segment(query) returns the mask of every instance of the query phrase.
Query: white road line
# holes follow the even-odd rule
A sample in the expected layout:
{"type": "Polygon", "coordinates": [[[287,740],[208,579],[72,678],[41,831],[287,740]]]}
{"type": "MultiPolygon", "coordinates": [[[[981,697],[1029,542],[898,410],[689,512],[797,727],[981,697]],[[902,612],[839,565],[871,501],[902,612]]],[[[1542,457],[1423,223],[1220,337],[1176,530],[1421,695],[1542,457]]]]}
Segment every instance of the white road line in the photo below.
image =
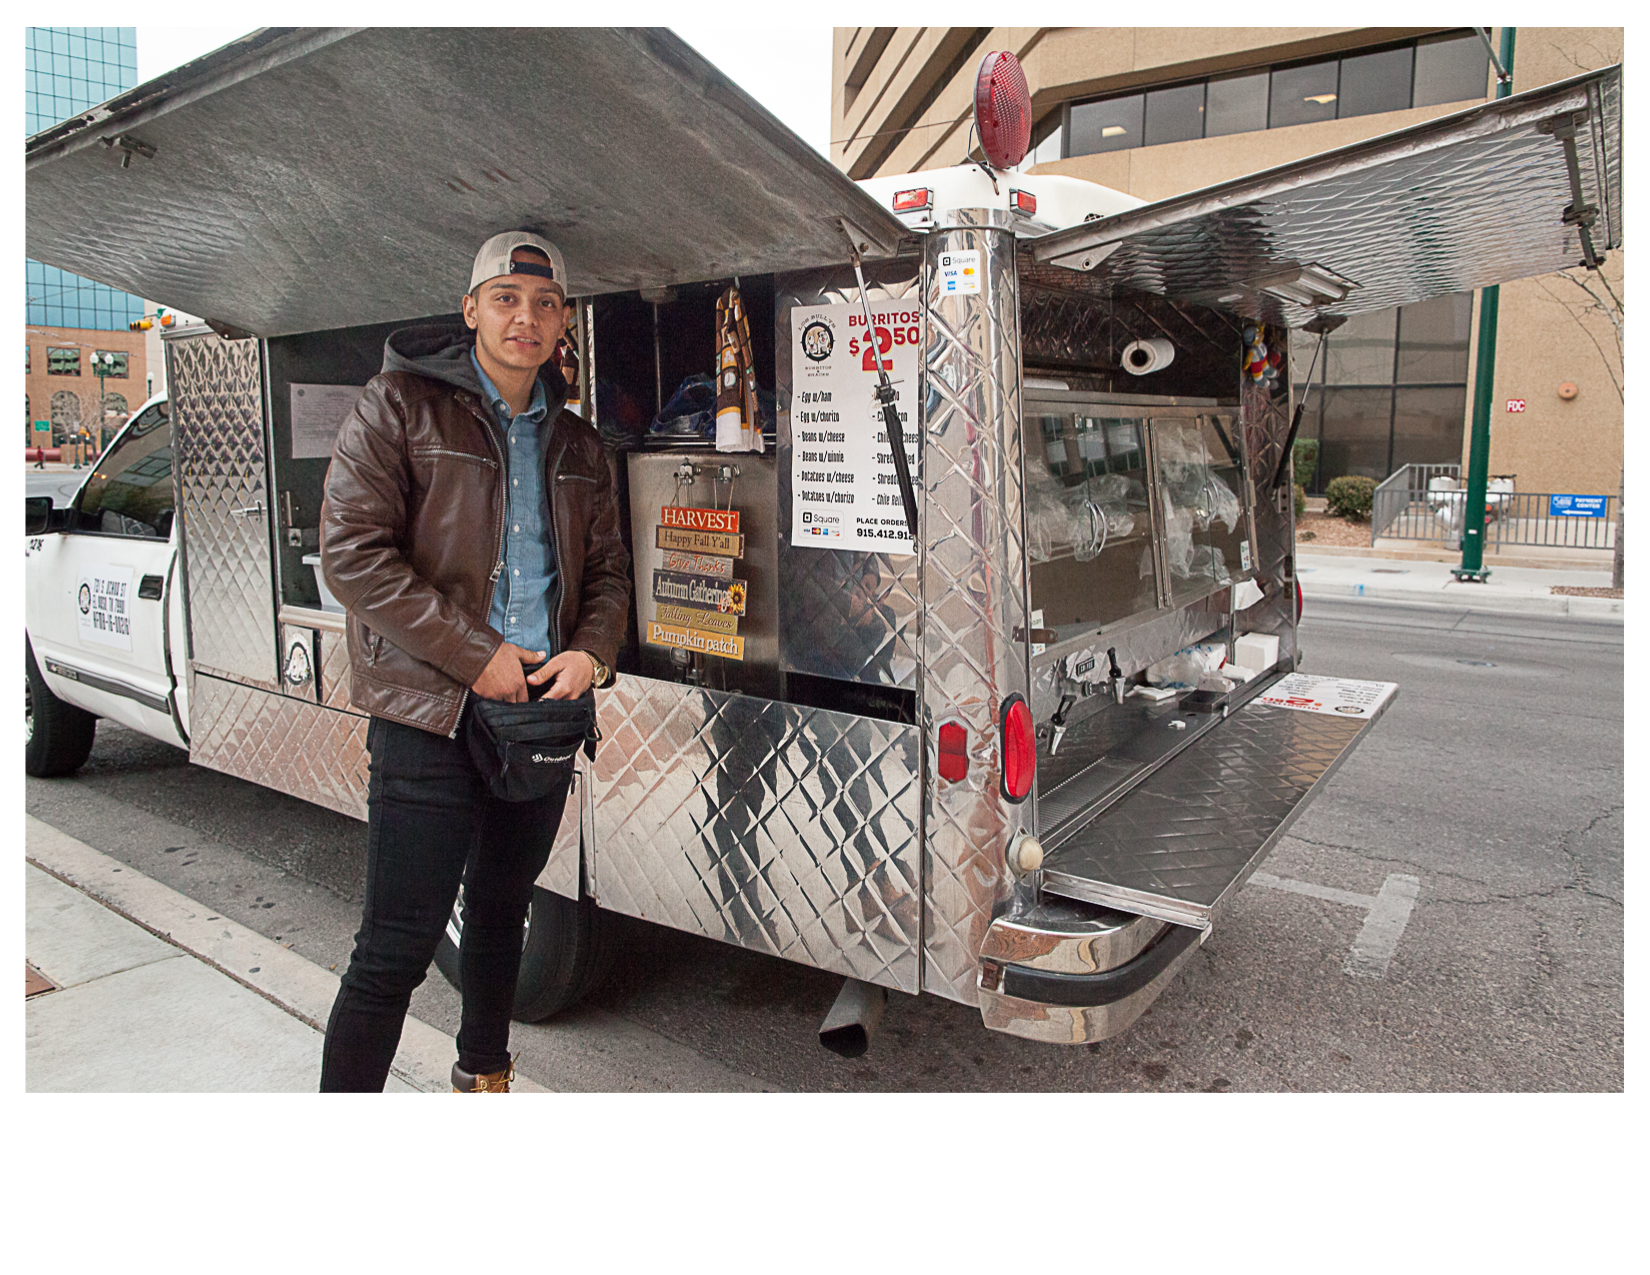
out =
{"type": "Polygon", "coordinates": [[[1392,874],[1387,876],[1378,895],[1370,896],[1255,871],[1248,880],[1252,884],[1363,909],[1368,914],[1344,964],[1345,973],[1357,977],[1383,978],[1406,926],[1419,893],[1419,880],[1415,876],[1392,874]]]}
{"type": "Polygon", "coordinates": [[[1394,874],[1387,876],[1345,963],[1346,972],[1352,976],[1379,978],[1384,976],[1406,926],[1419,892],[1419,879],[1413,876],[1394,874]]]}
{"type": "Polygon", "coordinates": [[[1268,873],[1256,871],[1248,880],[1253,884],[1368,910],[1373,908],[1378,901],[1376,897],[1276,876],[1268,873]]]}

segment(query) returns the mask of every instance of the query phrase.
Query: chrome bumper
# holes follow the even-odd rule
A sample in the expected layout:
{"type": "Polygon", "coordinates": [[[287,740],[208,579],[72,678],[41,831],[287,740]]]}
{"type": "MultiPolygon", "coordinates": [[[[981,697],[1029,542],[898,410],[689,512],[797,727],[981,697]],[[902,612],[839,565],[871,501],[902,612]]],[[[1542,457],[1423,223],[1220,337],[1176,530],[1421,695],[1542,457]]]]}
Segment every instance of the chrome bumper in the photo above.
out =
{"type": "Polygon", "coordinates": [[[983,1022],[988,1028],[1042,1042],[1079,1044],[1100,1040],[1124,1031],[1145,1011],[1194,953],[1208,931],[1065,900],[1047,899],[1028,911],[994,920],[983,943],[977,987],[983,1022]]]}

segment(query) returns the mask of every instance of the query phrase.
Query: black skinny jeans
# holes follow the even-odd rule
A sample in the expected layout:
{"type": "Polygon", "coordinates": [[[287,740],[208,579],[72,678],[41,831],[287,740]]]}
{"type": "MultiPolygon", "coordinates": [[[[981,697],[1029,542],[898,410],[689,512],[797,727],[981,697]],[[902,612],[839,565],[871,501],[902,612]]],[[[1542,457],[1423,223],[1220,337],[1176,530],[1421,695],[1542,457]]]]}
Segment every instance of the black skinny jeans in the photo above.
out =
{"type": "Polygon", "coordinates": [[[381,1092],[397,1049],[412,992],[424,980],[463,880],[465,907],[461,952],[462,1016],[458,1040],[459,1066],[470,1073],[496,1072],[509,1066],[509,1024],[522,951],[523,929],[535,881],[545,865],[566,799],[567,786],[538,801],[511,803],[493,797],[476,770],[465,741],[468,711],[454,740],[376,717],[370,722],[369,846],[362,926],[327,1025],[320,1089],[324,1092],[381,1092]]]}

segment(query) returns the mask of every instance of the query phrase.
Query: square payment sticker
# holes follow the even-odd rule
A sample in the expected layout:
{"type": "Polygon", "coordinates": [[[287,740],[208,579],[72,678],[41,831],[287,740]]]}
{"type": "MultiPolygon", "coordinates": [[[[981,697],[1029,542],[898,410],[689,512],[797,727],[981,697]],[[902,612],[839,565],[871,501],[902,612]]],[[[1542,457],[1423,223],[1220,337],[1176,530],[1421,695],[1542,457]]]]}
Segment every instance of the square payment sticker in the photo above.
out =
{"type": "Polygon", "coordinates": [[[977,294],[982,291],[981,278],[981,252],[977,250],[947,252],[940,254],[940,264],[941,292],[948,294],[977,294]]]}

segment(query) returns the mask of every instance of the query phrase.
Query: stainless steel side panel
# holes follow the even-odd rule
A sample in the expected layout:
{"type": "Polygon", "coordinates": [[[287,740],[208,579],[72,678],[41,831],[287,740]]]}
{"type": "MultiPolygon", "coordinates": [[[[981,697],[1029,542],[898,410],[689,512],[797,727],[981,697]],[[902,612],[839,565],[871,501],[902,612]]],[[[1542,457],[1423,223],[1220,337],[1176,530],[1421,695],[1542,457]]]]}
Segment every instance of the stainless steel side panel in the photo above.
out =
{"type": "MultiPolygon", "coordinates": [[[[790,402],[793,385],[790,314],[794,307],[859,302],[859,290],[850,270],[842,268],[776,278],[775,339],[778,410],[777,447],[780,594],[781,669],[788,671],[866,683],[915,688],[917,660],[916,620],[920,610],[920,564],[916,556],[792,547],[790,543],[792,440],[790,402]]],[[[873,303],[914,298],[919,290],[919,271],[914,261],[896,261],[866,266],[867,296],[873,303]]],[[[921,482],[921,448],[911,456],[913,482],[921,482]]]]}
{"type": "Polygon", "coordinates": [[[1049,892],[1204,929],[1256,868],[1391,700],[1369,717],[1345,717],[1290,710],[1252,701],[1172,760],[1094,822],[1048,855],[1043,868],[1043,887],[1049,892]]]}
{"type": "Polygon", "coordinates": [[[261,342],[250,340],[229,342],[209,332],[169,339],[166,348],[189,626],[191,665],[199,671],[277,691],[276,610],[270,554],[261,342]]]}
{"type": "Polygon", "coordinates": [[[996,906],[1013,891],[1003,854],[1012,836],[1032,819],[1032,803],[1012,804],[1002,794],[1001,711],[1007,695],[1029,692],[1028,646],[1025,641],[1027,585],[1024,532],[1018,284],[1011,231],[966,226],[934,232],[925,240],[926,390],[924,397],[922,474],[923,616],[920,712],[925,734],[924,798],[924,990],[975,1005],[978,953],[996,906]],[[936,262],[942,252],[981,251],[983,291],[973,295],[945,293],[936,262]],[[937,778],[938,726],[957,721],[967,729],[970,764],[966,778],[955,783],[937,778]]]}
{"type": "Polygon", "coordinates": [[[338,711],[294,697],[227,680],[191,670],[191,761],[365,820],[368,771],[366,736],[369,719],[357,714],[338,711]]]}
{"type": "Polygon", "coordinates": [[[917,727],[627,675],[600,697],[599,717],[604,739],[592,768],[593,838],[588,856],[601,907],[907,992],[919,991],[919,733],[917,727]]]}

